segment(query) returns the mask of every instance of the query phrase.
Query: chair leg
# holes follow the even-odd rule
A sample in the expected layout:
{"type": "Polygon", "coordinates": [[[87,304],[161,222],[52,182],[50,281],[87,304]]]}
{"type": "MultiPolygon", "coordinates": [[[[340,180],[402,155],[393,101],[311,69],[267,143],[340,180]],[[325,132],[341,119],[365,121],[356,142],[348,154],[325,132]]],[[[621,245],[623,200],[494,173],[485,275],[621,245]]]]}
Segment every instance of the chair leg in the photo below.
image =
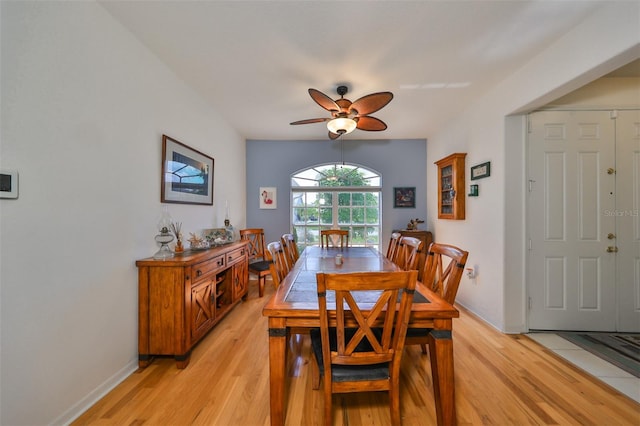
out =
{"type": "Polygon", "coordinates": [[[400,407],[399,394],[399,386],[392,385],[389,391],[390,408],[391,422],[392,425],[397,426],[401,425],[400,407]]]}
{"type": "Polygon", "coordinates": [[[259,275],[258,278],[259,293],[259,297],[263,297],[264,293],[265,282],[266,280],[266,276],[263,276],[259,275]]]}
{"type": "Polygon", "coordinates": [[[312,359],[310,360],[311,364],[312,384],[312,389],[317,390],[319,389],[320,385],[320,373],[318,364],[315,355],[312,350],[311,357],[312,359]]]}
{"type": "Polygon", "coordinates": [[[332,415],[332,396],[331,381],[325,377],[324,382],[324,396],[325,414],[324,412],[325,418],[325,426],[332,426],[333,422],[332,415]]]}

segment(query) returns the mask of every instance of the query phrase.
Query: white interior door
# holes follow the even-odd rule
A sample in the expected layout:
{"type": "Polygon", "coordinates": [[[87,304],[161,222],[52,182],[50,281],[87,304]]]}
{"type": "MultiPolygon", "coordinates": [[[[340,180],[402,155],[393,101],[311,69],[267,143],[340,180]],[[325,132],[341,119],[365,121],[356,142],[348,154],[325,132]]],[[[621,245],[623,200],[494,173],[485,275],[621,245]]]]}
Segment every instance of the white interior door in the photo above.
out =
{"type": "Polygon", "coordinates": [[[640,332],[640,111],[618,111],[616,120],[616,208],[614,212],[616,223],[615,239],[613,244],[617,249],[618,317],[617,331],[640,332]]]}
{"type": "Polygon", "coordinates": [[[607,251],[610,241],[608,235],[616,232],[616,216],[602,213],[615,210],[615,124],[608,111],[551,111],[531,114],[529,126],[529,172],[530,186],[528,210],[529,253],[527,268],[529,307],[529,329],[613,331],[616,327],[616,253],[607,251]]]}

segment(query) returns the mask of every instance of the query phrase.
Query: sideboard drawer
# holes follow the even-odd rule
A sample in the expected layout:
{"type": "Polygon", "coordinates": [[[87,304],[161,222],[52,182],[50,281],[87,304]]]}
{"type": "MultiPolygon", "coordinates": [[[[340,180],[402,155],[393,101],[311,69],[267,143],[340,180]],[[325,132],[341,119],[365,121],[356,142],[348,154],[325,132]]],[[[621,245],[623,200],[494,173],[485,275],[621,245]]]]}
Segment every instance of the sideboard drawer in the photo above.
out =
{"type": "Polygon", "coordinates": [[[244,248],[240,248],[235,250],[228,252],[227,255],[227,266],[229,266],[234,263],[240,260],[245,258],[246,254],[246,249],[244,248]]]}
{"type": "Polygon", "coordinates": [[[216,256],[204,262],[199,263],[192,266],[192,284],[197,283],[200,279],[205,277],[208,274],[214,271],[221,269],[225,267],[225,254],[216,256]]]}

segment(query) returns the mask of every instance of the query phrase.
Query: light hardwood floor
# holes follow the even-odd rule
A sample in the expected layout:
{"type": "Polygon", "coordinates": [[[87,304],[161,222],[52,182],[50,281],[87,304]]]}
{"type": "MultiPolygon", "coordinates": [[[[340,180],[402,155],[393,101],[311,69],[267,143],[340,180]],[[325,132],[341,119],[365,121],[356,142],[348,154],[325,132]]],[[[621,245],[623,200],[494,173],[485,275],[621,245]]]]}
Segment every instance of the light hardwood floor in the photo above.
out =
{"type": "MultiPolygon", "coordinates": [[[[185,370],[177,370],[172,359],[157,359],[148,367],[133,374],[76,420],[74,425],[269,425],[269,391],[267,322],[260,311],[274,290],[268,280],[264,298],[257,298],[256,282],[252,280],[248,300],[240,304],[195,347],[190,364],[185,370]]],[[[640,425],[640,405],[612,388],[576,368],[526,336],[501,334],[465,310],[461,310],[461,318],[454,321],[454,344],[457,415],[459,425],[571,425],[640,425]]],[[[323,392],[311,390],[309,342],[305,335],[292,339],[287,416],[287,425],[323,425],[323,392]]],[[[428,356],[422,355],[418,347],[408,347],[404,356],[401,395],[403,425],[427,425],[436,424],[428,356]]],[[[334,424],[355,426],[386,425],[390,422],[387,393],[334,395],[334,424]]]]}

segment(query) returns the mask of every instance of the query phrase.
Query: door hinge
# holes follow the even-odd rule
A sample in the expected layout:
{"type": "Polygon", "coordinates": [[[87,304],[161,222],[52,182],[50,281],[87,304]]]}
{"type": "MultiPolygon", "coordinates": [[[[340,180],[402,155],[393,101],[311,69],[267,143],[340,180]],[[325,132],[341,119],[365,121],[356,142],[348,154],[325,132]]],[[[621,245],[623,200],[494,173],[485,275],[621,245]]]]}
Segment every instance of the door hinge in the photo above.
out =
{"type": "Polygon", "coordinates": [[[618,117],[618,112],[617,110],[613,110],[611,111],[610,112],[610,119],[617,119],[618,117]]]}
{"type": "Polygon", "coordinates": [[[528,297],[528,309],[531,310],[532,308],[532,298],[530,297],[528,297]]]}
{"type": "Polygon", "coordinates": [[[531,119],[530,115],[527,115],[527,133],[532,133],[532,126],[531,119]]]}
{"type": "Polygon", "coordinates": [[[528,182],[528,188],[529,192],[532,192],[533,188],[533,183],[537,182],[536,181],[532,179],[529,179],[528,182]]]}
{"type": "Polygon", "coordinates": [[[528,241],[528,250],[531,251],[532,249],[532,241],[530,238],[528,241]]]}

